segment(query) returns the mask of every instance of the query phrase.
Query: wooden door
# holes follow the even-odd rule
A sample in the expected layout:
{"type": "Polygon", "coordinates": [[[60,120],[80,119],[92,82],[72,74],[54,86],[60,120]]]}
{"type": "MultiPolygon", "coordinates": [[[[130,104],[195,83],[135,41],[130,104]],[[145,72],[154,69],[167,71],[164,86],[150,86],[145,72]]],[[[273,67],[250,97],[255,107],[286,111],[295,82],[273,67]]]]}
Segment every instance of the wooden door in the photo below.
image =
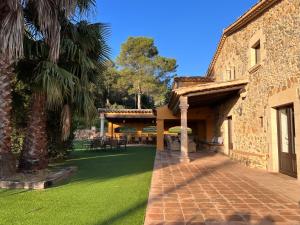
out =
{"type": "Polygon", "coordinates": [[[279,166],[280,172],[286,174],[290,176],[297,177],[297,168],[295,148],[295,133],[294,112],[293,105],[289,105],[282,107],[278,108],[277,113],[278,140],[279,162],[279,166]]]}
{"type": "Polygon", "coordinates": [[[232,135],[233,137],[232,126],[232,116],[231,116],[227,118],[228,122],[228,149],[231,150],[233,149],[233,139],[232,135]]]}

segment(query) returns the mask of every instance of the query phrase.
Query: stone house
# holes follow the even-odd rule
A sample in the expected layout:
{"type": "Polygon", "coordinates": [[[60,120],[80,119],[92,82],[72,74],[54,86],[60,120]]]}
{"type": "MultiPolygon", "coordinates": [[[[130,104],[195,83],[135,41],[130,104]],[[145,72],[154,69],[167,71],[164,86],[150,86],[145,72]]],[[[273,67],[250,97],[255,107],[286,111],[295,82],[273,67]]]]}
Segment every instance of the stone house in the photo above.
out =
{"type": "Polygon", "coordinates": [[[187,142],[188,136],[186,130],[190,119],[194,120],[193,125],[202,123],[202,138],[208,142],[212,142],[214,136],[223,139],[219,149],[225,154],[238,161],[252,167],[262,168],[274,172],[280,172],[295,177],[300,173],[300,0],[261,0],[224,31],[214,56],[210,64],[206,77],[177,78],[174,83],[171,99],[168,105],[157,109],[157,150],[164,150],[163,135],[166,131],[166,125],[170,120],[177,121],[181,127],[181,150],[183,159],[189,155],[187,142]]]}

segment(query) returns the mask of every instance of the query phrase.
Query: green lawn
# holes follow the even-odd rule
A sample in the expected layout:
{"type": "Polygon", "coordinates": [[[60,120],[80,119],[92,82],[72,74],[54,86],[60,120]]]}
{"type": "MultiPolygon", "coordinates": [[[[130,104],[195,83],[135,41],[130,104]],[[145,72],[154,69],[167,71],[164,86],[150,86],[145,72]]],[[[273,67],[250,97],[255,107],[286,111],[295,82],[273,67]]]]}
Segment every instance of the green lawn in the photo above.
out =
{"type": "Polygon", "coordinates": [[[67,225],[65,224],[100,225],[108,224],[129,225],[142,225],[143,223],[150,185],[153,165],[155,154],[155,149],[150,147],[133,147],[123,151],[109,151],[105,152],[95,151],[76,151],[72,153],[71,158],[64,164],[69,165],[75,165],[79,168],[77,172],[67,184],[40,191],[16,190],[0,190],[0,224],[26,224],[30,225],[43,224],[67,225]]]}

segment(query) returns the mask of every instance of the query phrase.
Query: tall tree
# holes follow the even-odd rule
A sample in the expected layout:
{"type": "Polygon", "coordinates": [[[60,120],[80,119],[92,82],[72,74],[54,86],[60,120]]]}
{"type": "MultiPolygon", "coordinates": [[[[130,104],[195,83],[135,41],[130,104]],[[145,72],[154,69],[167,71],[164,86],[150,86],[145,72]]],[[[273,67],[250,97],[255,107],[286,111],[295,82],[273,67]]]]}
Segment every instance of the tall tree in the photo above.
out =
{"type": "MultiPolygon", "coordinates": [[[[106,67],[105,71],[101,80],[99,80],[99,86],[103,86],[102,89],[102,97],[105,101],[105,104],[104,102],[103,106],[110,107],[111,104],[110,99],[112,99],[113,100],[115,96],[112,95],[118,91],[116,90],[117,86],[117,81],[119,77],[119,72],[117,71],[113,62],[108,62],[106,66],[106,67]]],[[[117,96],[118,98],[121,96],[117,96]]]]}
{"type": "Polygon", "coordinates": [[[10,175],[15,172],[15,160],[11,153],[11,107],[11,81],[14,73],[12,65],[15,62],[23,55],[23,36],[25,32],[24,28],[26,23],[26,31],[34,29],[24,18],[24,12],[25,8],[30,8],[32,13],[34,12],[38,27],[39,38],[44,38],[47,43],[50,47],[49,56],[51,60],[56,61],[58,57],[60,34],[60,25],[58,21],[61,14],[67,16],[75,11],[77,0],[30,0],[26,1],[20,0],[2,0],[0,4],[0,85],[1,89],[0,96],[0,177],[5,177],[10,175]]]}
{"type": "Polygon", "coordinates": [[[163,104],[163,100],[162,96],[166,93],[169,83],[175,72],[177,67],[175,59],[168,58],[160,56],[157,48],[154,44],[154,40],[152,38],[142,37],[129,37],[127,41],[122,45],[120,54],[117,59],[117,63],[120,69],[121,78],[119,82],[123,83],[123,87],[127,87],[130,94],[135,94],[137,97],[137,108],[141,110],[142,106],[141,98],[143,94],[156,100],[155,105],[163,104]]]}
{"type": "MultiPolygon", "coordinates": [[[[35,64],[33,72],[33,81],[30,86],[33,88],[33,100],[28,123],[28,132],[26,136],[19,166],[23,170],[29,170],[42,169],[47,166],[47,144],[45,103],[49,108],[63,111],[60,116],[62,125],[61,132],[61,141],[66,140],[70,134],[71,120],[72,112],[90,120],[96,116],[96,109],[94,103],[95,84],[97,80],[97,76],[103,71],[104,64],[108,57],[109,49],[106,44],[105,39],[108,30],[106,25],[98,23],[94,24],[90,24],[85,21],[81,21],[75,24],[65,19],[62,23],[62,35],[60,52],[60,56],[56,65],[46,60],[44,55],[37,52],[30,51],[25,60],[30,61],[35,64]],[[46,99],[38,100],[34,93],[43,93],[46,99]],[[45,149],[43,152],[39,149],[45,149]],[[44,102],[42,106],[40,102],[44,102]]],[[[38,42],[32,42],[30,49],[41,49],[33,46],[38,42]]]]}

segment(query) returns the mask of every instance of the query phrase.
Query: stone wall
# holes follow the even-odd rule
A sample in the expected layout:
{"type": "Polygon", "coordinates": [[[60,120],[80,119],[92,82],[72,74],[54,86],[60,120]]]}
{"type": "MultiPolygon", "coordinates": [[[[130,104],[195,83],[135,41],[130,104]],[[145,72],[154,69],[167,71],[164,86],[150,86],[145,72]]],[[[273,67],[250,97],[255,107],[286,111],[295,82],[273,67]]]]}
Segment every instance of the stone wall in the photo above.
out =
{"type": "Polygon", "coordinates": [[[300,0],[282,0],[249,24],[238,31],[227,37],[223,47],[212,70],[212,74],[217,81],[226,80],[225,76],[228,70],[235,70],[235,79],[248,78],[249,82],[246,88],[246,98],[237,97],[216,107],[217,114],[215,131],[216,135],[224,135],[224,130],[223,123],[229,115],[233,118],[233,149],[230,156],[250,166],[255,167],[267,168],[267,162],[269,151],[268,134],[267,130],[269,125],[267,117],[268,103],[268,99],[273,95],[300,83],[300,0]],[[263,40],[262,46],[264,53],[262,60],[261,65],[251,69],[250,60],[250,44],[252,40],[257,35],[261,41],[263,40]]]}
{"type": "Polygon", "coordinates": [[[92,139],[96,137],[100,137],[100,133],[95,130],[87,129],[83,129],[81,130],[77,130],[74,132],[75,138],[75,140],[81,140],[92,139]]]}

